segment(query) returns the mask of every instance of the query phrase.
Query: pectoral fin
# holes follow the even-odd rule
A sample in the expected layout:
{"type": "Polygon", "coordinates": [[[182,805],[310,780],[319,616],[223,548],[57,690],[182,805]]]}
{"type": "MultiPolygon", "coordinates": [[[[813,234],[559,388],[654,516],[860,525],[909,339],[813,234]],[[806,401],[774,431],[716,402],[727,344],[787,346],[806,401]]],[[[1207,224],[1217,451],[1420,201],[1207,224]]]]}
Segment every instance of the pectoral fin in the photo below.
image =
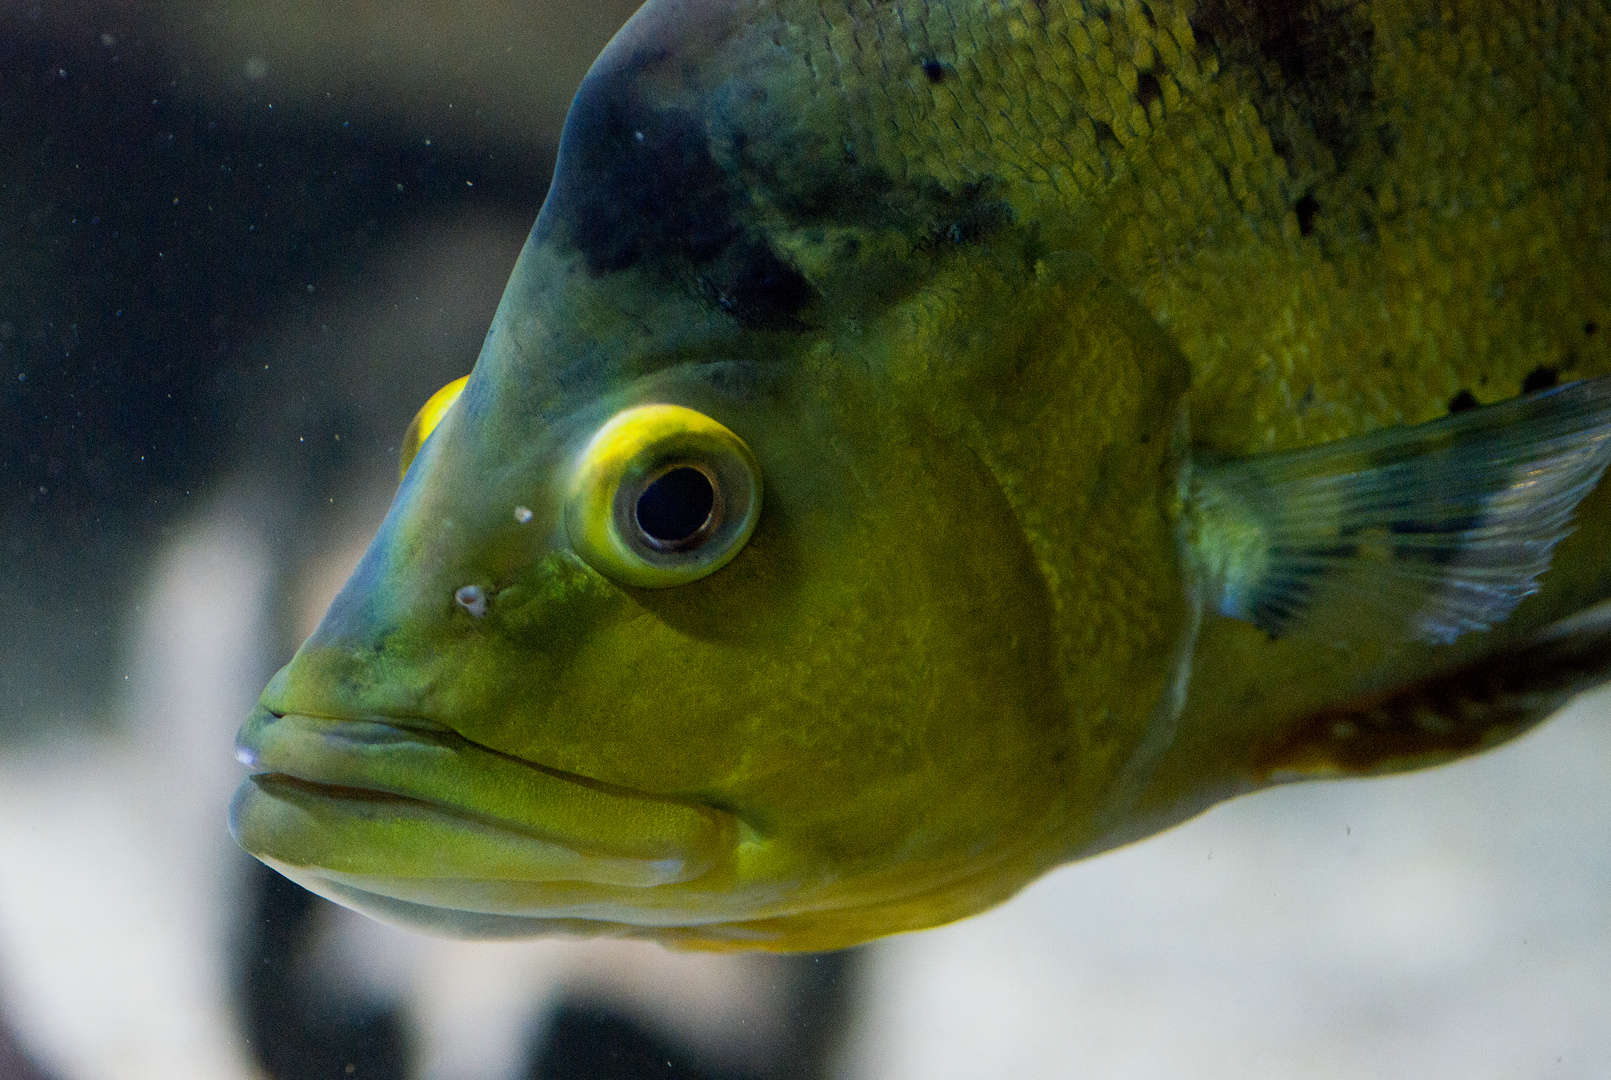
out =
{"type": "Polygon", "coordinates": [[[1193,468],[1181,535],[1209,607],[1278,635],[1305,633],[1340,639],[1360,636],[1445,643],[1505,620],[1524,596],[1536,591],[1555,545],[1571,531],[1574,510],[1599,481],[1611,457],[1611,376],[1572,384],[1418,425],[1393,428],[1309,449],[1193,468]]]}

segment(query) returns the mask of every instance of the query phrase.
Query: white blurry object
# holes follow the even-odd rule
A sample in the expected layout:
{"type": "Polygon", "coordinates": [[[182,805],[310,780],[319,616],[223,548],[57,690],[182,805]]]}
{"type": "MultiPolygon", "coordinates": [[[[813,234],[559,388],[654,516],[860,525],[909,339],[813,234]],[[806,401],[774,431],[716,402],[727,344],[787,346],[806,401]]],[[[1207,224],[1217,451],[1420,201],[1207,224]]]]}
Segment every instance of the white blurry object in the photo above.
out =
{"type": "Polygon", "coordinates": [[[741,1069],[767,1059],[769,1049],[781,1035],[787,985],[779,978],[780,964],[774,956],[679,953],[646,942],[554,939],[525,942],[472,943],[429,938],[378,923],[344,909],[331,909],[321,954],[325,979],[372,1003],[402,1006],[419,1054],[415,1074],[425,1080],[506,1080],[529,1075],[528,1053],[541,1037],[543,1023],[561,997],[607,1004],[698,1050],[701,1060],[741,1069]]]}
{"type": "Polygon", "coordinates": [[[1162,836],[1059,870],[993,913],[934,931],[876,945],[844,1076],[861,1080],[1064,1077],[1316,1080],[1611,1076],[1611,767],[1611,694],[1601,691],[1506,748],[1443,768],[1386,779],[1298,785],[1232,801],[1162,836]]]}
{"type": "Polygon", "coordinates": [[[231,1016],[224,955],[242,857],[226,832],[223,811],[238,776],[232,754],[234,728],[251,704],[260,669],[263,612],[271,562],[239,496],[223,499],[159,559],[133,624],[126,691],[116,731],[99,736],[63,735],[0,756],[0,1002],[28,1052],[48,1069],[72,1080],[230,1080],[255,1076],[231,1016]]]}

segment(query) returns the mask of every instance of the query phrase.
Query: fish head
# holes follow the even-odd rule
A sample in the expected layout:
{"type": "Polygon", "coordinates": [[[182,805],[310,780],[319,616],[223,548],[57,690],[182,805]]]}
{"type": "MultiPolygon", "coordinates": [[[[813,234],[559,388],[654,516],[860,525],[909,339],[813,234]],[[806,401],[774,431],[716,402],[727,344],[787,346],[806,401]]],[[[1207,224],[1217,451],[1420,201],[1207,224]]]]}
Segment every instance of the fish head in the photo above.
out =
{"type": "MultiPolygon", "coordinates": [[[[583,85],[566,126],[553,186],[466,385],[417,450],[377,537],[313,634],[265,691],[238,740],[250,775],[232,805],[231,830],[247,850],[316,892],[383,919],[444,934],[485,937],[572,933],[642,936],[702,948],[824,949],[957,918],[1003,899],[1068,854],[1082,817],[1140,736],[1128,727],[1093,736],[1119,699],[1148,716],[1163,678],[1134,676],[1174,649],[1186,622],[1166,524],[1106,539],[1160,605],[1153,641],[1110,643],[1047,576],[1057,524],[1036,523],[1033,492],[1048,484],[1155,508],[1171,489],[1171,437],[1184,384],[1168,348],[1132,333],[1097,276],[1047,256],[1005,196],[895,179],[851,156],[795,56],[730,4],[650,4],[614,41],[583,85]],[[1016,372],[1078,340],[1091,368],[1068,434],[1035,433],[1069,389],[1047,398],[1016,372]],[[1009,462],[1042,447],[1056,459],[1067,439],[1094,452],[1061,462],[1051,479],[1009,462]],[[1080,622],[1099,642],[1073,679],[1061,626],[1080,622]],[[1070,332],[1069,311],[1093,311],[1096,328],[1070,332]]],[[[1089,580],[1086,603],[1124,575],[1089,580]]]]}

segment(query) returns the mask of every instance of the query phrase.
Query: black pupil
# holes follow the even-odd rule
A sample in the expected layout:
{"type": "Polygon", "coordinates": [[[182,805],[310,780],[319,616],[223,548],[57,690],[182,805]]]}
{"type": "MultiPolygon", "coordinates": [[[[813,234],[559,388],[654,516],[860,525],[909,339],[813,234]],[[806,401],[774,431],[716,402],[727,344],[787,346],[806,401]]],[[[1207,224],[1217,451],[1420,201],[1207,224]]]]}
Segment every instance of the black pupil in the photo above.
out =
{"type": "Polygon", "coordinates": [[[675,543],[686,540],[703,528],[710,516],[714,503],[715,493],[710,481],[704,473],[692,467],[683,466],[672,469],[652,482],[639,497],[636,506],[636,516],[639,527],[649,538],[664,543],[675,543]]]}

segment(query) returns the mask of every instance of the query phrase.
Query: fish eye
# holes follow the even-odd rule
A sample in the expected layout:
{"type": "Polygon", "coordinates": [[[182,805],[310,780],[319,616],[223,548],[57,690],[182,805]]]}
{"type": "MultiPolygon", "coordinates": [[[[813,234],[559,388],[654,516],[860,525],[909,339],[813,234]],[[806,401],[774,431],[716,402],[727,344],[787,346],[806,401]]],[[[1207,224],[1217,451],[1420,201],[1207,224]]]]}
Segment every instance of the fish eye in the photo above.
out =
{"type": "Polygon", "coordinates": [[[747,445],[733,432],[704,414],[681,406],[654,404],[625,409],[602,426],[579,453],[565,507],[565,529],[577,554],[604,575],[624,584],[642,587],[667,587],[688,583],[713,573],[738,553],[753,531],[760,509],[761,487],[759,467],[747,445]]]}
{"type": "Polygon", "coordinates": [[[469,377],[466,375],[447,384],[434,393],[417,412],[406,429],[400,451],[399,478],[405,477],[409,467],[422,445],[463,391],[469,377]]]}

